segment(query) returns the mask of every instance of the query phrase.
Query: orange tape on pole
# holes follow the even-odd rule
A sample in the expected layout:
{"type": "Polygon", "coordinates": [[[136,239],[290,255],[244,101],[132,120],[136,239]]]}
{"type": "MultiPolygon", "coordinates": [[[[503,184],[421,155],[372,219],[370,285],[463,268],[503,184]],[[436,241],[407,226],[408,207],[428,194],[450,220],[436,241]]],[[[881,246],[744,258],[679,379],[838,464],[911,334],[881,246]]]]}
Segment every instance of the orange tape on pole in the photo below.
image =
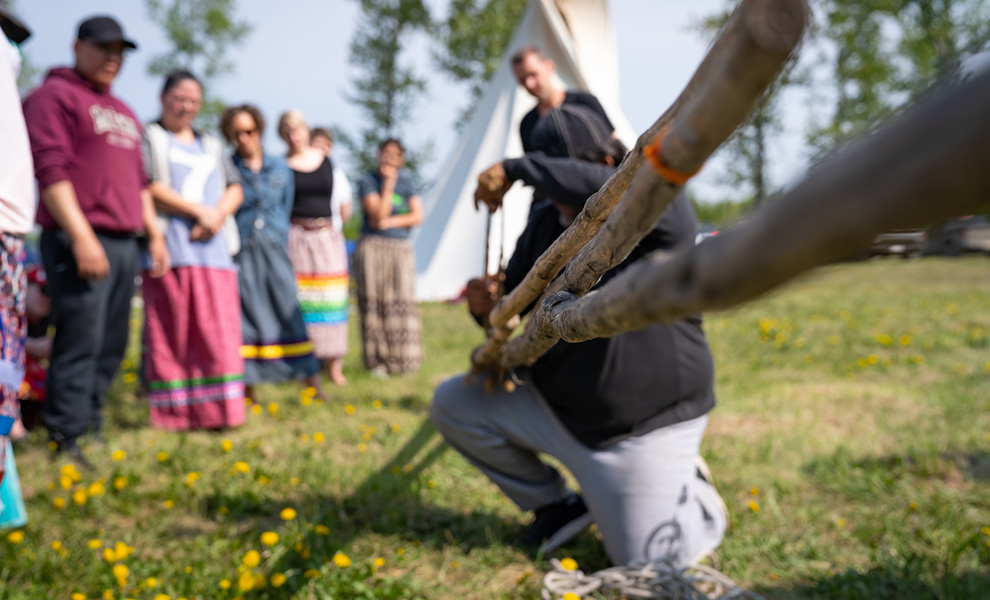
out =
{"type": "Polygon", "coordinates": [[[652,143],[644,148],[643,153],[645,157],[649,162],[657,173],[669,183],[676,186],[682,186],[701,170],[701,167],[690,173],[686,173],[674,170],[663,163],[662,154],[662,148],[663,142],[668,132],[669,127],[665,127],[658,132],[652,143]]]}

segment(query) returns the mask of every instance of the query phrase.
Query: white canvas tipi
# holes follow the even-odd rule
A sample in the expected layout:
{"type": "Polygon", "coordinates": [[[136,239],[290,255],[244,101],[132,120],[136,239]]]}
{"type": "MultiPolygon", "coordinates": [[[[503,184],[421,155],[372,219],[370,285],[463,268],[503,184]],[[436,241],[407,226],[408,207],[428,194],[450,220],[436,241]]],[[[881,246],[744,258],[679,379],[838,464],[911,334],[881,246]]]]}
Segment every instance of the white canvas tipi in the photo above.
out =
{"type": "Polygon", "coordinates": [[[501,159],[522,156],[522,146],[518,131],[520,120],[537,102],[515,82],[509,59],[515,51],[526,46],[538,46],[555,62],[557,74],[566,88],[589,91],[597,96],[616,129],[615,135],[630,147],[635,136],[619,105],[618,59],[606,0],[531,0],[497,71],[485,91],[436,184],[424,200],[424,221],[412,239],[417,265],[417,294],[420,300],[443,300],[456,297],[469,279],[481,276],[485,269],[487,239],[491,249],[488,253],[488,273],[495,272],[504,239],[504,259],[508,260],[525,225],[532,191],[517,184],[506,194],[502,209],[489,220],[486,211],[474,211],[473,198],[478,173],[501,159]]]}

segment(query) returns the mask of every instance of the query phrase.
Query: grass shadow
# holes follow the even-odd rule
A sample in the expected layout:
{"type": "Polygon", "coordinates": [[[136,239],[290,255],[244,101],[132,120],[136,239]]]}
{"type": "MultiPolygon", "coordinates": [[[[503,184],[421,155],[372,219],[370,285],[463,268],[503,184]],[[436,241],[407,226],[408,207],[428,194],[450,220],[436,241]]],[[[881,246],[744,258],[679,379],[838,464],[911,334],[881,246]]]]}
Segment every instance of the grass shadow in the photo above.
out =
{"type": "Polygon", "coordinates": [[[842,572],[812,577],[806,582],[789,589],[777,587],[757,587],[752,590],[770,599],[861,600],[891,599],[906,600],[967,600],[979,598],[990,598],[990,579],[985,572],[971,571],[951,574],[939,577],[933,575],[925,562],[919,559],[909,559],[898,565],[892,564],[877,566],[865,571],[850,569],[842,572]]]}

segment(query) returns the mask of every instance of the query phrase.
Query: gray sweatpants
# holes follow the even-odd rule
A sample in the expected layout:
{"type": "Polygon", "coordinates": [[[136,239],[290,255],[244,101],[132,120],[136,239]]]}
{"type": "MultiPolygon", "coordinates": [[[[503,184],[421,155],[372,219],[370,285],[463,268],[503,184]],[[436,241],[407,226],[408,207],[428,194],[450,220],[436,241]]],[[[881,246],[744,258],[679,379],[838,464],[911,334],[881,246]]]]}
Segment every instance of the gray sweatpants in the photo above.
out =
{"type": "Polygon", "coordinates": [[[537,456],[542,452],[555,457],[572,472],[601,533],[607,554],[616,565],[667,559],[683,566],[702,552],[715,549],[720,543],[727,525],[716,490],[696,475],[696,456],[708,420],[705,416],[626,439],[599,451],[582,445],[559,421],[531,382],[524,382],[513,391],[486,392],[478,378],[467,384],[461,375],[443,382],[436,390],[431,410],[433,422],[449,443],[489,477],[521,510],[532,510],[562,498],[569,493],[560,473],[537,456]]]}

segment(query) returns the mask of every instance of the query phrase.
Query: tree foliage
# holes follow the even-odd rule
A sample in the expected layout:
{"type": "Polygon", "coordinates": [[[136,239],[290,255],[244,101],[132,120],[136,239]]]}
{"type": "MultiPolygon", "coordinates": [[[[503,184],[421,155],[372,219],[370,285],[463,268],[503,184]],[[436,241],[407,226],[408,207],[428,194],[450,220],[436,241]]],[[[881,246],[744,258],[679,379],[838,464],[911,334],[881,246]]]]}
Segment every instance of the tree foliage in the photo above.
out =
{"type": "MultiPolygon", "coordinates": [[[[378,144],[387,137],[401,137],[404,125],[408,123],[417,98],[426,88],[426,81],[410,64],[401,62],[402,48],[416,31],[429,31],[432,22],[430,14],[422,0],[359,0],[362,12],[350,46],[349,63],[362,71],[352,82],[355,91],[348,95],[348,100],[357,105],[366,118],[367,126],[356,134],[337,128],[341,142],[350,152],[361,172],[372,170],[377,166],[378,144]]],[[[425,146],[415,149],[404,139],[407,166],[415,175],[428,150],[425,146]]]]}
{"type": "Polygon", "coordinates": [[[210,85],[216,78],[233,70],[233,65],[226,57],[227,51],[233,46],[242,43],[251,30],[250,24],[236,19],[236,0],[146,0],[146,6],[151,20],[161,25],[172,46],[170,50],[154,57],[149,64],[148,70],[150,75],[164,75],[176,69],[186,69],[200,77],[204,88],[204,103],[199,119],[201,125],[213,126],[216,118],[223,109],[223,103],[210,95],[210,85]]]}
{"type": "Polygon", "coordinates": [[[470,102],[463,110],[459,122],[464,123],[474,107],[483,90],[485,84],[493,76],[521,18],[528,2],[524,0],[452,0],[445,20],[437,24],[437,40],[440,47],[433,52],[434,62],[453,80],[470,86],[470,102]]]}
{"type": "MultiPolygon", "coordinates": [[[[771,84],[748,118],[720,149],[720,154],[726,159],[725,170],[718,179],[734,189],[748,190],[751,198],[750,203],[756,208],[761,207],[774,192],[774,185],[769,174],[770,160],[767,153],[774,140],[783,131],[781,99],[782,91],[789,87],[803,85],[805,78],[797,66],[796,54],[786,64],[778,78],[771,84]]],[[[714,39],[728,21],[732,13],[729,9],[703,19],[699,27],[702,32],[714,39]]]]}
{"type": "Polygon", "coordinates": [[[966,60],[985,49],[990,38],[990,3],[986,0],[822,0],[824,36],[835,45],[831,59],[833,88],[836,99],[833,115],[813,134],[812,141],[819,151],[827,149],[869,129],[915,98],[935,82],[957,79],[966,60]]]}

